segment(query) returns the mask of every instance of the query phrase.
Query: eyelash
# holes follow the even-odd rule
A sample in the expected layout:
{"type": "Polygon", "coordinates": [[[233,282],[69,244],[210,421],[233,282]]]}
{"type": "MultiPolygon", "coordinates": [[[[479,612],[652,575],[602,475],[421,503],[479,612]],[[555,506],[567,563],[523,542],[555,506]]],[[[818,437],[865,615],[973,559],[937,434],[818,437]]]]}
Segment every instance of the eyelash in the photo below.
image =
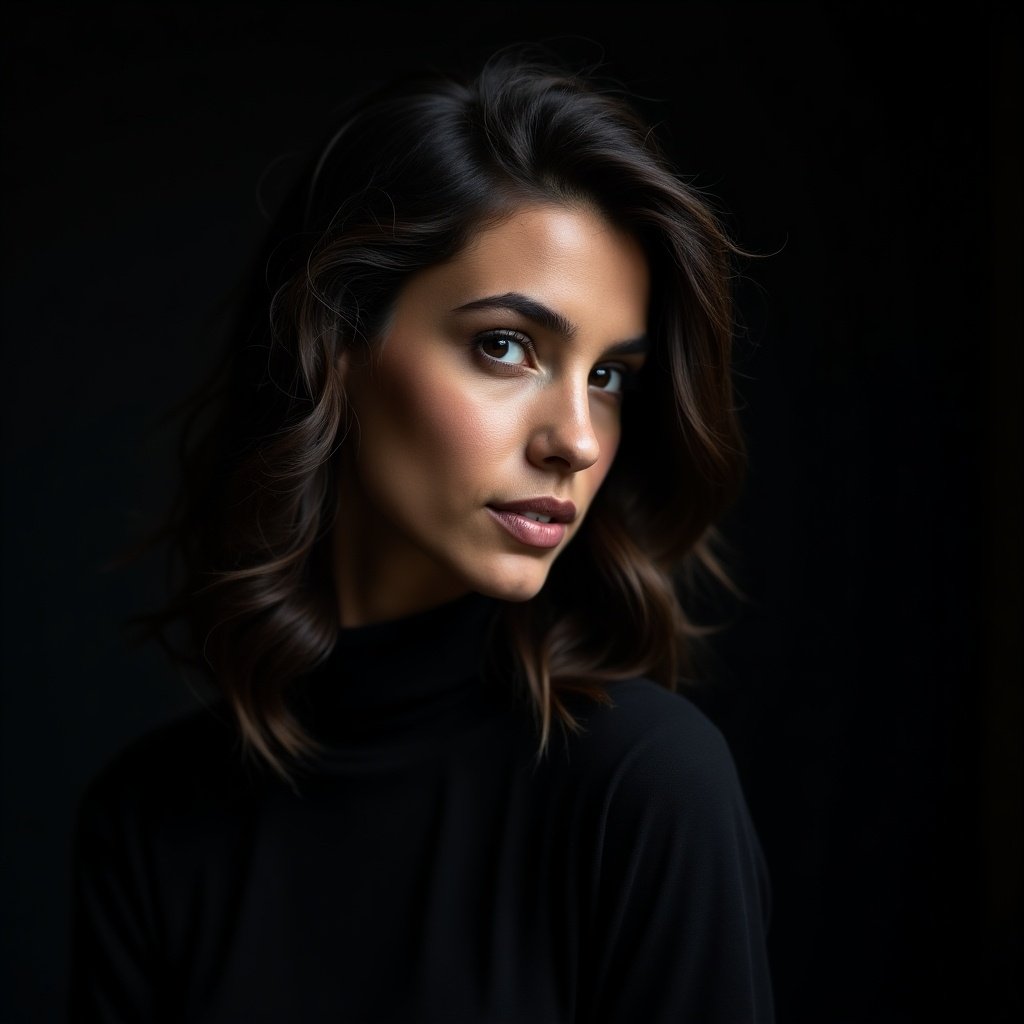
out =
{"type": "Polygon", "coordinates": [[[482,359],[498,368],[504,367],[517,368],[524,364],[505,363],[483,352],[483,346],[487,341],[502,340],[511,341],[523,347],[528,356],[536,357],[536,351],[532,342],[529,337],[517,331],[509,329],[502,329],[483,332],[472,340],[474,349],[482,359]]]}
{"type": "MultiPolygon", "coordinates": [[[[518,331],[506,328],[483,332],[473,339],[473,347],[479,358],[496,371],[510,375],[518,372],[523,363],[506,363],[483,352],[482,347],[487,341],[500,340],[507,340],[522,346],[528,356],[536,357],[536,349],[531,339],[526,335],[518,331]]],[[[626,394],[637,390],[639,382],[639,371],[623,363],[598,364],[594,369],[602,367],[613,369],[621,375],[620,391],[599,390],[620,401],[626,394]]]]}

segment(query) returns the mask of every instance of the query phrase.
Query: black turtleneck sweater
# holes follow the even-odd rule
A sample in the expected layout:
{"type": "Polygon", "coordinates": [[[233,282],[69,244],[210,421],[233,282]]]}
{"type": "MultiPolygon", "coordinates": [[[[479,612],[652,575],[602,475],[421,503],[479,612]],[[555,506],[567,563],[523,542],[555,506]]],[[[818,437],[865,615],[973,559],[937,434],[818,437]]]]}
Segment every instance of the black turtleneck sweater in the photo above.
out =
{"type": "Polygon", "coordinates": [[[746,1023],[773,1019],[765,945],[767,890],[763,861],[729,751],[719,732],[688,700],[642,678],[609,685],[614,707],[568,698],[586,731],[566,738],[556,726],[547,756],[536,762],[537,736],[528,704],[478,670],[495,601],[474,595],[399,621],[342,631],[330,660],[304,681],[297,711],[331,751],[317,772],[301,777],[295,789],[242,763],[236,733],[223,706],[204,709],[148,734],[118,754],[93,780],[80,806],[75,843],[71,1020],[384,1024],[746,1023]]]}

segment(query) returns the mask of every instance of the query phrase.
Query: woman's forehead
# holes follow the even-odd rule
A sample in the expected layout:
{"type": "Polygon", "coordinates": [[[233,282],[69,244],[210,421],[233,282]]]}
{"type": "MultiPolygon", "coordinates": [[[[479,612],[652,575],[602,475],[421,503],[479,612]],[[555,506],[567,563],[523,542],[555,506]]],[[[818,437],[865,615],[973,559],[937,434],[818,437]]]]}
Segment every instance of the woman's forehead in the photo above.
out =
{"type": "Polygon", "coordinates": [[[570,325],[590,326],[600,320],[609,333],[626,338],[645,332],[650,283],[648,260],[639,242],[589,207],[539,204],[521,207],[499,221],[482,226],[452,259],[424,270],[410,284],[407,297],[452,311],[469,307],[484,309],[489,298],[514,294],[554,312],[570,325]]]}

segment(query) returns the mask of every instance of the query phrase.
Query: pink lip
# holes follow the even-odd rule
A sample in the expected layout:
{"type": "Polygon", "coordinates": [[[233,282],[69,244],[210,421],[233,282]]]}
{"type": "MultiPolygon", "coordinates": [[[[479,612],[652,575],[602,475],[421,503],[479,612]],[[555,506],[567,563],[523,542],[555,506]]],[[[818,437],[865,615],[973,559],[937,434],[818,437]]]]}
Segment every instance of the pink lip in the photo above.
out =
{"type": "Polygon", "coordinates": [[[567,525],[576,519],[576,506],[570,501],[561,501],[549,496],[506,502],[486,506],[488,511],[511,535],[524,544],[540,548],[553,548],[563,540],[567,531],[567,525]],[[549,517],[552,521],[548,523],[542,523],[528,517],[525,513],[533,513],[549,517]]]}
{"type": "Polygon", "coordinates": [[[514,538],[527,545],[540,548],[553,548],[561,542],[567,530],[566,524],[562,522],[541,523],[531,519],[517,511],[513,511],[486,506],[487,510],[514,538]]]}
{"type": "Polygon", "coordinates": [[[500,512],[533,513],[543,515],[550,518],[554,523],[565,524],[573,522],[576,517],[576,507],[572,501],[560,501],[552,497],[545,496],[536,498],[508,502],[494,503],[488,506],[492,510],[500,512]]]}

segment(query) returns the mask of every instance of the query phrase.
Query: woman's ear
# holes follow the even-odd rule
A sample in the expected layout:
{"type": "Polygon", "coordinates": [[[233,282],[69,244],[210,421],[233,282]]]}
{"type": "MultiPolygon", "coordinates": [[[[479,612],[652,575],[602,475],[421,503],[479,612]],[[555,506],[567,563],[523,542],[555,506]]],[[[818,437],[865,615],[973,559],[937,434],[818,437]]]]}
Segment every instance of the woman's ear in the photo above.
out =
{"type": "Polygon", "coordinates": [[[335,368],[340,378],[342,385],[344,385],[348,369],[350,358],[349,348],[343,346],[338,353],[335,360],[335,368]]]}
{"type": "MultiPolygon", "coordinates": [[[[349,399],[348,387],[351,362],[351,352],[346,346],[340,350],[336,356],[334,362],[337,388],[341,401],[341,418],[339,426],[340,436],[340,443],[345,441],[356,421],[349,399]]],[[[341,447],[347,451],[349,445],[342,444],[341,447]]]]}

